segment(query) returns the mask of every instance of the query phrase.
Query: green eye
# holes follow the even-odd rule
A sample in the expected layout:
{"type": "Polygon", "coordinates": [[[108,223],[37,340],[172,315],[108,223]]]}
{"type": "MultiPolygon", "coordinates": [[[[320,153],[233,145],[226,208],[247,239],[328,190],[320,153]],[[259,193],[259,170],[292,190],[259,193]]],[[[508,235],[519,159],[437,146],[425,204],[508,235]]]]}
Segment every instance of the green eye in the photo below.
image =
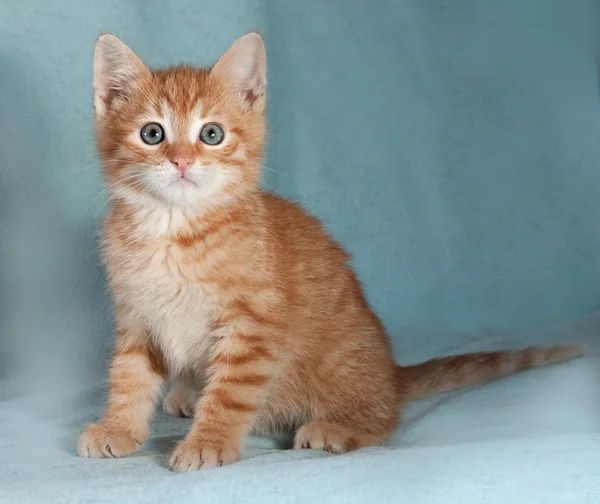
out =
{"type": "Polygon", "coordinates": [[[161,142],[164,138],[164,131],[161,125],[157,123],[149,123],[143,127],[140,131],[140,135],[144,143],[151,145],[155,145],[161,142]]]}
{"type": "Polygon", "coordinates": [[[214,123],[208,123],[202,127],[199,138],[204,143],[212,146],[220,144],[224,138],[224,132],[222,128],[218,125],[214,123]]]}

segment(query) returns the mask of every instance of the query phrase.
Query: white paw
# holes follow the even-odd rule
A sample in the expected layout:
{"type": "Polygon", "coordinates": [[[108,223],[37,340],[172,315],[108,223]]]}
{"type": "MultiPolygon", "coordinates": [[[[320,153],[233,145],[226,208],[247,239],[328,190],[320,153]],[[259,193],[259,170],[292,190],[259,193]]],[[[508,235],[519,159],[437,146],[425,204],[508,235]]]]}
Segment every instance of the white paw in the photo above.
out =
{"type": "Polygon", "coordinates": [[[83,430],[79,438],[77,451],[80,456],[91,458],[115,458],[124,457],[133,452],[138,450],[143,440],[135,440],[130,433],[123,431],[112,430],[98,424],[94,424],[87,427],[83,430]]]}

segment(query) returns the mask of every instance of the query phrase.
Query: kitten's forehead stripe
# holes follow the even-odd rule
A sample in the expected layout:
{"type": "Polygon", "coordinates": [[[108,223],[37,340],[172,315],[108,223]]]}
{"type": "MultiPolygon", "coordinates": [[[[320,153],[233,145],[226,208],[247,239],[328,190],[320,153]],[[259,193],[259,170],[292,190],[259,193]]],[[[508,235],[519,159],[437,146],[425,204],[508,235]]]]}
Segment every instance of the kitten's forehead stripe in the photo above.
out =
{"type": "Polygon", "coordinates": [[[159,112],[160,115],[165,118],[170,116],[171,114],[171,109],[169,105],[166,100],[166,99],[162,98],[160,101],[159,112]]]}
{"type": "Polygon", "coordinates": [[[191,113],[191,119],[194,120],[203,120],[207,117],[204,111],[204,104],[202,99],[200,98],[196,104],[194,108],[191,113]]]}
{"type": "Polygon", "coordinates": [[[160,116],[163,115],[163,100],[160,99],[155,96],[152,96],[148,103],[152,112],[156,115],[160,116]]]}
{"type": "Polygon", "coordinates": [[[207,91],[208,71],[204,69],[196,69],[184,66],[180,66],[169,70],[156,71],[155,76],[160,91],[168,103],[175,115],[180,116],[190,114],[202,98],[207,91]]]}

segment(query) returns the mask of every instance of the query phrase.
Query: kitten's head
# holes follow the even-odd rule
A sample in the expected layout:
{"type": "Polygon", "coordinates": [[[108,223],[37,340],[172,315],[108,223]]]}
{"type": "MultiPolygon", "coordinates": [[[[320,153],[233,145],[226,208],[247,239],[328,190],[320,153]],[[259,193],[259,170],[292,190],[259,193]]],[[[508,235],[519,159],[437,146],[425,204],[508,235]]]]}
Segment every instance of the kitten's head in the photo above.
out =
{"type": "Polygon", "coordinates": [[[109,34],[101,35],[97,41],[94,62],[94,102],[96,114],[98,145],[110,193],[139,204],[164,204],[192,209],[218,206],[250,192],[257,187],[265,139],[265,106],[266,58],[262,38],[256,33],[249,33],[235,42],[210,70],[182,66],[161,70],[151,70],[119,39],[109,34]]]}

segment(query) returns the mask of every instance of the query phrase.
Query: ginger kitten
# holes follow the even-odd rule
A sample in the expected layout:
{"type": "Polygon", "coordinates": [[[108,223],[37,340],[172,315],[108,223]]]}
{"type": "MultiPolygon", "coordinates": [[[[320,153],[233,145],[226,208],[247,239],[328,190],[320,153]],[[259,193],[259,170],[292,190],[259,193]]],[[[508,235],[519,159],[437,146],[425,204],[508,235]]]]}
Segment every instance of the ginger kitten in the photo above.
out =
{"type": "Polygon", "coordinates": [[[163,405],[169,413],[194,417],[192,428],[171,456],[170,467],[176,471],[189,471],[236,462],[247,434],[295,429],[294,447],[341,452],[384,443],[397,426],[403,403],[432,394],[485,381],[573,357],[581,353],[577,347],[569,346],[446,357],[408,368],[395,364],[384,328],[363,297],[359,283],[348,264],[348,254],[326,234],[318,221],[292,202],[260,192],[259,179],[266,135],[265,114],[266,59],[262,38],[255,32],[238,39],[211,70],[180,66],[163,70],[150,70],[123,42],[106,33],[97,40],[94,63],[94,81],[97,140],[109,193],[114,203],[103,229],[103,252],[116,312],[116,340],[110,371],[107,411],[99,424],[87,426],[79,438],[78,453],[87,457],[122,457],[138,449],[149,435],[149,422],[166,379],[174,383],[163,405]]]}

